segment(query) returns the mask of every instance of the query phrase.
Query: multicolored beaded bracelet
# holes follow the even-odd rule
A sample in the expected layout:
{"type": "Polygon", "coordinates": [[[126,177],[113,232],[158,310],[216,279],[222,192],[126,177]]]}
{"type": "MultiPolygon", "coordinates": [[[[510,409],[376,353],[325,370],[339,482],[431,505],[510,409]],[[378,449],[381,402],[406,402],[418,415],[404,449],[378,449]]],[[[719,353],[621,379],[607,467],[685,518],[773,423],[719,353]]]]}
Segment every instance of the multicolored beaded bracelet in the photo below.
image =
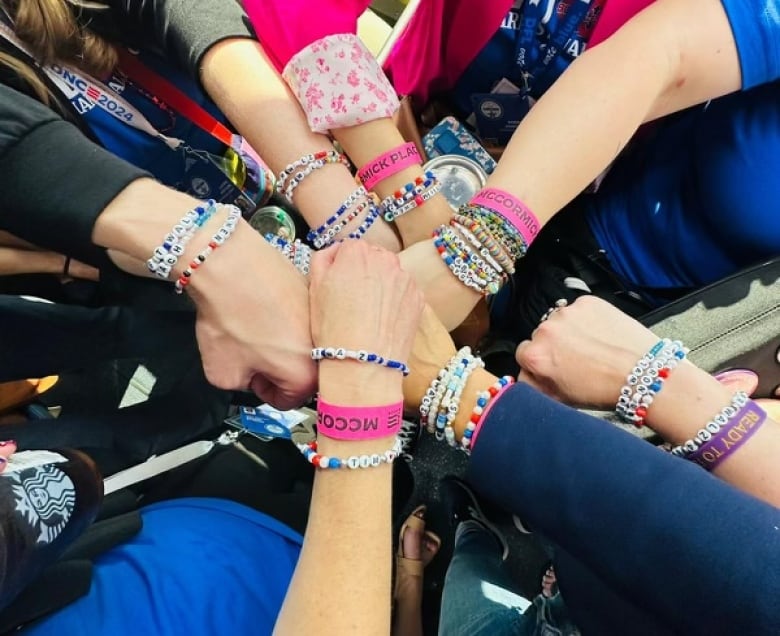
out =
{"type": "Polygon", "coordinates": [[[640,359],[627,377],[627,384],[622,387],[615,411],[619,418],[640,428],[644,425],[648,409],[673,369],[686,357],[687,351],[679,341],[672,342],[668,339],[663,339],[651,348],[649,352],[640,359]]]}
{"type": "Polygon", "coordinates": [[[498,213],[492,209],[471,204],[467,204],[460,207],[460,213],[464,216],[477,221],[498,240],[514,261],[525,255],[527,246],[522,236],[513,225],[498,213]]]}
{"type": "Polygon", "coordinates": [[[175,283],[175,293],[181,294],[189,284],[194,273],[206,260],[208,256],[232,236],[241,218],[241,212],[237,206],[225,206],[228,210],[227,218],[221,227],[212,237],[207,245],[190,263],[175,283]]]}
{"type": "Polygon", "coordinates": [[[170,233],[165,236],[161,245],[156,248],[151,256],[147,261],[147,268],[157,277],[164,280],[168,279],[173,268],[177,263],[180,256],[184,253],[186,245],[195,234],[213,215],[217,209],[217,205],[214,200],[210,200],[202,205],[197,206],[185,214],[173,227],[170,233]]]}
{"type": "Polygon", "coordinates": [[[715,416],[689,440],[675,447],[671,448],[670,453],[681,458],[686,458],[695,452],[701,447],[708,442],[724,427],[728,424],[729,420],[733,418],[739,410],[746,405],[749,399],[747,393],[740,391],[734,395],[729,405],[725,407],[715,416]]]}
{"type": "Polygon", "coordinates": [[[514,261],[510,254],[490,232],[479,221],[456,212],[451,221],[451,225],[456,225],[470,233],[480,244],[500,265],[503,270],[509,275],[515,274],[514,261]]]}
{"type": "Polygon", "coordinates": [[[361,224],[347,235],[349,239],[361,239],[366,233],[377,219],[382,215],[379,209],[373,202],[369,202],[367,215],[361,224]]]}
{"type": "MultiPolygon", "coordinates": [[[[322,225],[315,229],[311,229],[307,235],[307,239],[313,244],[317,250],[328,244],[343,227],[338,230],[334,230],[332,226],[340,219],[345,212],[356,203],[360,203],[365,206],[368,202],[368,193],[364,187],[360,186],[353,192],[349,196],[342,204],[336,212],[329,217],[322,225]]],[[[357,217],[357,213],[349,219],[351,220],[357,217]]]]}
{"type": "Polygon", "coordinates": [[[316,361],[327,360],[343,360],[347,359],[376,364],[391,369],[397,369],[405,376],[409,375],[410,371],[408,367],[405,363],[387,358],[364,350],[352,350],[344,348],[322,347],[317,347],[312,349],[311,354],[311,358],[316,361]]]}
{"type": "Polygon", "coordinates": [[[428,171],[422,176],[407,184],[383,200],[380,204],[384,218],[388,222],[392,222],[399,217],[422,205],[441,190],[441,186],[433,172],[428,171]]]}
{"type": "Polygon", "coordinates": [[[290,165],[279,173],[276,187],[278,193],[283,194],[291,203],[294,192],[303,180],[313,172],[327,165],[340,163],[347,167],[350,165],[346,156],[333,150],[328,150],[306,155],[290,165]]]}
{"type": "Polygon", "coordinates": [[[305,276],[309,274],[311,261],[311,248],[297,239],[292,243],[272,233],[267,233],[265,238],[273,247],[294,264],[297,270],[305,276]]]}
{"type": "Polygon", "coordinates": [[[335,470],[347,468],[352,470],[378,467],[385,463],[392,464],[404,451],[405,443],[403,439],[396,437],[393,447],[381,454],[361,455],[354,455],[344,459],[322,455],[317,452],[317,441],[296,445],[307,461],[317,468],[325,470],[335,470]]]}
{"type": "Polygon", "coordinates": [[[493,385],[484,391],[478,393],[477,400],[463,434],[460,443],[461,448],[465,453],[470,453],[472,443],[472,439],[483,418],[485,412],[492,399],[498,395],[508,386],[514,383],[514,378],[511,376],[504,376],[496,381],[493,385]]]}
{"type": "Polygon", "coordinates": [[[443,225],[433,231],[433,242],[442,259],[453,274],[466,286],[486,296],[497,293],[500,289],[504,281],[503,272],[499,272],[494,269],[478,254],[456,234],[454,229],[448,225],[443,225]]]}

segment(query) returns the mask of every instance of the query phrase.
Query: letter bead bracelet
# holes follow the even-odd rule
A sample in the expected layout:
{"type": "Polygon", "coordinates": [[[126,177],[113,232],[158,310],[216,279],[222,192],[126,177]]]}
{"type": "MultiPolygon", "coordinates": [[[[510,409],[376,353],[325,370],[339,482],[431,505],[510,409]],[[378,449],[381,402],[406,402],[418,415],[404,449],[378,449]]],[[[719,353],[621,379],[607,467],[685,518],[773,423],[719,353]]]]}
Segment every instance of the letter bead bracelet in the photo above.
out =
{"type": "Polygon", "coordinates": [[[397,369],[405,376],[409,375],[409,368],[405,363],[391,359],[363,350],[352,350],[344,348],[322,347],[317,347],[312,349],[311,354],[312,359],[316,361],[327,360],[344,360],[349,359],[361,362],[372,363],[392,369],[397,369]]]}

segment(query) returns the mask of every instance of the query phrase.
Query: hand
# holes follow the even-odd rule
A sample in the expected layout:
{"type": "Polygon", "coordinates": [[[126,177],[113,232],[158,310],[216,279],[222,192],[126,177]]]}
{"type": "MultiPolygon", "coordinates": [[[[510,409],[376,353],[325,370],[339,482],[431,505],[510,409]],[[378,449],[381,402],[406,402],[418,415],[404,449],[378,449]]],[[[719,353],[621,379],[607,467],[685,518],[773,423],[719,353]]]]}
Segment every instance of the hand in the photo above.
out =
{"type": "Polygon", "coordinates": [[[533,332],[532,340],[521,342],[516,351],[516,358],[522,370],[518,379],[567,404],[597,408],[613,408],[628,374],[636,363],[659,339],[652,332],[605,301],[593,296],[582,296],[569,306],[556,311],[533,332]]]}
{"type": "Polygon", "coordinates": [[[405,408],[409,411],[417,411],[428,388],[441,369],[445,367],[457,350],[447,330],[430,307],[426,305],[423,311],[409,361],[410,375],[405,378],[403,384],[405,408]]]}
{"type": "Polygon", "coordinates": [[[8,441],[0,441],[0,474],[6,469],[8,459],[16,452],[17,448],[16,442],[12,440],[8,441]]]}
{"type": "MultiPolygon", "coordinates": [[[[339,347],[376,353],[386,358],[407,362],[424,304],[422,295],[417,289],[411,276],[402,270],[397,256],[381,248],[359,241],[347,241],[313,255],[310,277],[311,331],[315,346],[339,347]]],[[[382,383],[386,377],[401,378],[401,373],[370,364],[358,364],[350,361],[321,362],[321,392],[326,392],[322,385],[325,368],[337,369],[338,383],[349,385],[352,381],[370,390],[372,384],[365,379],[371,377],[382,383]]]]}
{"type": "Polygon", "coordinates": [[[308,291],[305,279],[286,259],[245,223],[241,222],[230,240],[209,258],[205,265],[196,272],[188,289],[197,307],[196,333],[206,376],[211,383],[220,388],[238,390],[250,388],[263,399],[282,410],[299,406],[312,396],[316,387],[316,368],[310,356],[312,346],[309,325],[308,291]]]}

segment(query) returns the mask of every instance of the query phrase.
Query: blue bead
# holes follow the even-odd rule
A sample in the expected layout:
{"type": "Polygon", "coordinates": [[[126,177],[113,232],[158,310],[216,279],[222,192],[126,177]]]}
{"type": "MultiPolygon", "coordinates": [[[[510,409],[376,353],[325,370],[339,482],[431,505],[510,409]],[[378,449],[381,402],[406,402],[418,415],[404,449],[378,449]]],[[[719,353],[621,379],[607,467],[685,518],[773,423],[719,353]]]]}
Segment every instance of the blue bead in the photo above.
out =
{"type": "Polygon", "coordinates": [[[465,429],[463,436],[468,439],[470,439],[471,438],[473,434],[473,430],[469,429],[467,429],[466,431],[465,429]]]}
{"type": "Polygon", "coordinates": [[[206,212],[206,209],[203,207],[199,206],[195,208],[195,211],[199,216],[202,215],[206,212]]]}
{"type": "Polygon", "coordinates": [[[387,363],[387,367],[393,369],[397,369],[401,368],[401,363],[397,361],[392,360],[388,360],[387,363]]]}
{"type": "Polygon", "coordinates": [[[172,246],[170,243],[164,242],[162,245],[162,247],[169,252],[172,246]]]}
{"type": "Polygon", "coordinates": [[[337,469],[341,467],[341,461],[337,458],[330,458],[328,464],[328,468],[335,469],[337,469]]]}
{"type": "Polygon", "coordinates": [[[656,392],[656,393],[660,391],[663,385],[659,382],[655,382],[649,386],[649,390],[656,392]]]}
{"type": "Polygon", "coordinates": [[[367,360],[369,362],[373,362],[377,360],[377,354],[370,353],[369,355],[368,353],[367,360]]]}
{"type": "Polygon", "coordinates": [[[479,407],[483,407],[487,405],[488,401],[486,398],[478,398],[477,403],[477,404],[479,407]]]}
{"type": "Polygon", "coordinates": [[[664,345],[664,341],[659,341],[649,352],[651,356],[653,356],[660,352],[664,345]]]}
{"type": "Polygon", "coordinates": [[[685,357],[685,352],[681,350],[677,350],[674,355],[679,359],[684,359],[685,357]]]}

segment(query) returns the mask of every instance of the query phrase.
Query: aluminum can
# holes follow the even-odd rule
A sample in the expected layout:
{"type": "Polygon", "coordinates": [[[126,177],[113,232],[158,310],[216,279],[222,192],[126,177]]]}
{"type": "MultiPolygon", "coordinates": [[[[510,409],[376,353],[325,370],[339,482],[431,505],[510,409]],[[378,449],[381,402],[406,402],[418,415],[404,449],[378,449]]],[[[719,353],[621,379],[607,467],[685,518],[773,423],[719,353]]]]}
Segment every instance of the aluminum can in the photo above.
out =
{"type": "Polygon", "coordinates": [[[432,171],[442,186],[441,192],[448,202],[453,210],[457,210],[466,203],[481,189],[486,185],[487,175],[480,165],[468,158],[458,155],[441,155],[429,161],[423,168],[427,171],[432,171]]]}

